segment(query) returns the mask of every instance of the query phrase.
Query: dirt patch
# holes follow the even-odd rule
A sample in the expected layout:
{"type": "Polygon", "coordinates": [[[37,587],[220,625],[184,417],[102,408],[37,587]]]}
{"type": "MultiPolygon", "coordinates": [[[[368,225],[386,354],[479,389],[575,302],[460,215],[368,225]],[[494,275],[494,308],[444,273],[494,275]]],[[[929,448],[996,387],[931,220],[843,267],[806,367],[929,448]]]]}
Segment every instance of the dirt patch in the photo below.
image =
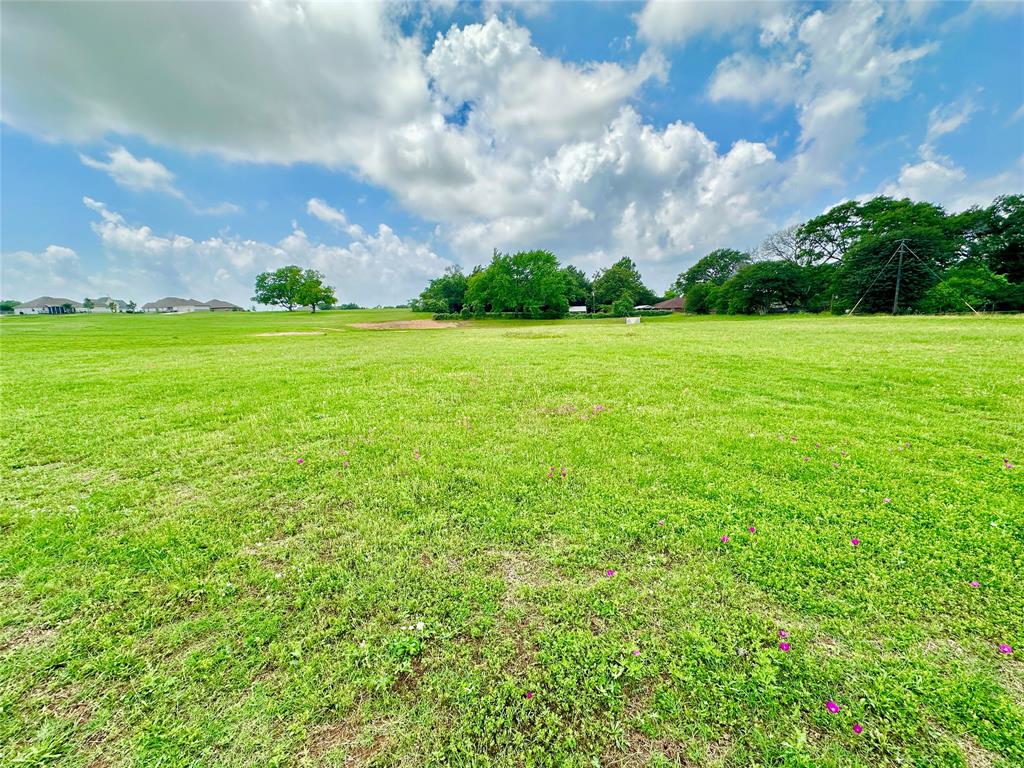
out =
{"type": "Polygon", "coordinates": [[[995,765],[999,758],[995,753],[988,750],[978,744],[973,739],[965,737],[959,741],[959,746],[965,759],[968,768],[990,768],[995,765]]]}
{"type": "Polygon", "coordinates": [[[345,760],[340,765],[349,766],[359,766],[368,765],[374,757],[380,754],[385,745],[385,738],[371,728],[369,734],[372,738],[368,739],[362,736],[364,730],[356,713],[353,713],[343,720],[325,725],[317,729],[310,735],[305,754],[314,760],[314,764],[319,764],[324,756],[332,752],[341,750],[345,760]]]}
{"type": "Polygon", "coordinates": [[[52,642],[57,637],[57,629],[45,627],[30,627],[6,639],[0,639],[0,653],[5,653],[9,651],[18,650],[28,647],[39,647],[52,642]]]}
{"type": "Polygon", "coordinates": [[[324,335],[324,331],[289,331],[287,332],[273,332],[254,334],[254,336],[261,337],[297,336],[303,336],[324,335]]]}
{"type": "Polygon", "coordinates": [[[350,324],[349,327],[360,329],[373,330],[405,330],[428,329],[453,328],[458,327],[459,324],[455,322],[449,322],[437,321],[430,319],[424,319],[422,320],[396,321],[369,323],[360,323],[350,324]]]}

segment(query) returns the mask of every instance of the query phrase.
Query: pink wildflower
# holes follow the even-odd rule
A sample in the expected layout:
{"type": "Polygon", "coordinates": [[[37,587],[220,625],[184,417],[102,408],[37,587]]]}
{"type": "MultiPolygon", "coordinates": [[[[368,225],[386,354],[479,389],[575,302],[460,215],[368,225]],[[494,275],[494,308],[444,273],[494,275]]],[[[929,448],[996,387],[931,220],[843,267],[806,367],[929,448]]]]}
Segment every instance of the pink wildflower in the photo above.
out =
{"type": "Polygon", "coordinates": [[[790,652],[790,642],[783,642],[778,643],[779,650],[785,652],[790,652]]]}
{"type": "Polygon", "coordinates": [[[756,527],[752,526],[750,526],[749,528],[748,526],[748,530],[751,534],[755,534],[756,532],[756,527]]]}
{"type": "Polygon", "coordinates": [[[825,705],[829,712],[834,714],[840,712],[840,708],[833,700],[828,700],[825,705]]]}
{"type": "Polygon", "coordinates": [[[615,576],[617,572],[615,569],[607,569],[605,573],[606,577],[611,578],[615,576]]]}
{"type": "Polygon", "coordinates": [[[300,465],[304,463],[304,458],[298,458],[297,460],[297,464],[301,464],[300,465]]]}
{"type": "Polygon", "coordinates": [[[1003,654],[1013,654],[1013,649],[1011,645],[1003,643],[1005,644],[999,644],[998,648],[999,652],[1003,654]]]}
{"type": "Polygon", "coordinates": [[[851,545],[855,547],[859,546],[861,542],[858,538],[852,538],[851,541],[851,545]]]}
{"type": "Polygon", "coordinates": [[[883,504],[889,504],[891,503],[891,499],[889,497],[885,497],[884,499],[883,497],[883,504]]]}
{"type": "Polygon", "coordinates": [[[528,699],[528,700],[533,698],[534,697],[534,693],[532,691],[528,691],[524,694],[524,698],[528,699]]]}
{"type": "Polygon", "coordinates": [[[639,649],[635,649],[632,651],[632,655],[635,656],[639,656],[641,655],[641,651],[639,649]]]}
{"type": "Polygon", "coordinates": [[[979,582],[975,580],[970,582],[970,586],[973,588],[978,588],[981,586],[980,582],[979,582]]]}
{"type": "Polygon", "coordinates": [[[788,631],[781,629],[777,632],[779,637],[784,639],[789,637],[788,631]]]}
{"type": "Polygon", "coordinates": [[[863,726],[859,723],[855,722],[852,727],[853,731],[857,734],[861,734],[863,730],[863,726]]]}
{"type": "Polygon", "coordinates": [[[723,535],[719,540],[723,543],[728,543],[730,539],[731,538],[727,535],[723,535]]]}
{"type": "Polygon", "coordinates": [[[657,524],[660,526],[664,526],[666,525],[666,521],[664,519],[660,519],[657,524]]]}

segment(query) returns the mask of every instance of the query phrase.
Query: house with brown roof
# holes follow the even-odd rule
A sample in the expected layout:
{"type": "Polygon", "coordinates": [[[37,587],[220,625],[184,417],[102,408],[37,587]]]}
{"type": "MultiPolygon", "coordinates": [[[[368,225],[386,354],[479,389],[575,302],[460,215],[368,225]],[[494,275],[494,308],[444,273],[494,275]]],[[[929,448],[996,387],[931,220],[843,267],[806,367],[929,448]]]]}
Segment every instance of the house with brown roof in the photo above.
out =
{"type": "Polygon", "coordinates": [[[65,298],[42,296],[29,302],[14,306],[14,314],[65,314],[74,313],[82,309],[83,305],[79,302],[65,298]]]}
{"type": "Polygon", "coordinates": [[[667,300],[654,304],[652,308],[658,310],[670,310],[674,312],[685,312],[685,296],[678,296],[667,300]]]}
{"type": "Polygon", "coordinates": [[[151,302],[144,304],[142,308],[143,312],[168,313],[185,313],[201,311],[210,312],[211,308],[208,304],[189,298],[188,299],[170,296],[151,302]]]}
{"type": "Polygon", "coordinates": [[[245,311],[242,307],[226,301],[217,299],[212,299],[206,302],[212,312],[245,311]]]}

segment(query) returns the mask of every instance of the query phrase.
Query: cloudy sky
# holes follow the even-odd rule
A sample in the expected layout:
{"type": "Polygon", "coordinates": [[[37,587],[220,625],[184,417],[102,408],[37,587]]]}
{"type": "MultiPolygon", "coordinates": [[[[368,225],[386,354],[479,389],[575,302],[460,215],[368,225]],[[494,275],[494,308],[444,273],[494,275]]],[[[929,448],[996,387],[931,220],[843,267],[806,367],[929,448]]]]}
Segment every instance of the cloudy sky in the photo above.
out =
{"type": "Polygon", "coordinates": [[[654,290],[663,291],[679,271],[715,247],[751,247],[772,230],[803,220],[844,199],[882,193],[936,201],[956,210],[1024,189],[1024,5],[1009,2],[675,3],[327,4],[301,3],[2,3],[2,42],[2,295],[23,300],[46,294],[77,298],[107,294],[143,302],[168,294],[249,303],[255,273],[288,263],[320,268],[337,288],[340,301],[402,303],[452,262],[468,267],[488,260],[491,251],[544,248],[590,272],[624,255],[635,259],[654,290]]]}

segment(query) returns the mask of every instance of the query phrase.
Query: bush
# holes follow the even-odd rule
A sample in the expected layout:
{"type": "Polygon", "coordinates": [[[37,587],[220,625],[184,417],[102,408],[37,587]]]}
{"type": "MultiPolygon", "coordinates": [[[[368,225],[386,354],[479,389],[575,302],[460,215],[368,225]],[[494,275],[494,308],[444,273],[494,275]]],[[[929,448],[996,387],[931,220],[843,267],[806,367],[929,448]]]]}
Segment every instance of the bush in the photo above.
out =
{"type": "Polygon", "coordinates": [[[635,311],[632,299],[628,296],[623,296],[612,304],[612,314],[616,317],[624,317],[633,315],[635,311]]]}

